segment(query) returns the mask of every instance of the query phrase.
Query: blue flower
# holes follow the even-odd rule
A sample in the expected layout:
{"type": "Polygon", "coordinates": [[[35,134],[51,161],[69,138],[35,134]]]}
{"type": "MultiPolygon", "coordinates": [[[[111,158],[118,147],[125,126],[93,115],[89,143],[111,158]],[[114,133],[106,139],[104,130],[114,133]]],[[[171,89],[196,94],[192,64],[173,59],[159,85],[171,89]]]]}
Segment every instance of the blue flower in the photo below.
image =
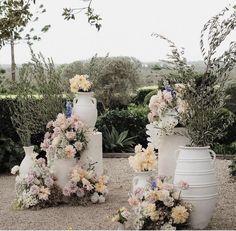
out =
{"type": "Polygon", "coordinates": [[[66,118],[67,118],[71,117],[72,113],[72,103],[69,101],[67,101],[66,104],[65,114],[66,118]]]}
{"type": "Polygon", "coordinates": [[[151,186],[152,190],[156,188],[157,186],[156,181],[152,181],[151,184],[151,186]]]}

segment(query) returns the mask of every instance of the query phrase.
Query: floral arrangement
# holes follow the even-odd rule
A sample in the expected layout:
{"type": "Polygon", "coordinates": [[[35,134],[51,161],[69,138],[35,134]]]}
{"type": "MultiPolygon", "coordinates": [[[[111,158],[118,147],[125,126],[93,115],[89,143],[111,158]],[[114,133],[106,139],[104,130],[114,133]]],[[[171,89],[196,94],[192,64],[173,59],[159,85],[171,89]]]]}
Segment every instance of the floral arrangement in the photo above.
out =
{"type": "MultiPolygon", "coordinates": [[[[46,166],[45,159],[42,158],[35,160],[35,164],[32,167],[30,171],[26,176],[22,176],[18,175],[16,177],[15,190],[16,188],[16,199],[15,204],[16,208],[23,209],[35,207],[45,207],[45,203],[49,204],[51,199],[50,197],[55,188],[55,180],[49,168],[46,166]]],[[[14,166],[11,171],[12,174],[17,174],[19,171],[19,166],[14,166]]]]}
{"type": "Polygon", "coordinates": [[[44,140],[40,146],[42,150],[46,151],[46,155],[49,163],[55,158],[60,159],[65,158],[67,159],[77,157],[79,158],[83,151],[87,146],[87,139],[86,134],[87,128],[83,122],[79,118],[77,115],[73,115],[67,118],[64,114],[60,113],[57,117],[55,121],[50,121],[46,126],[48,131],[45,133],[44,140]]]}
{"type": "Polygon", "coordinates": [[[108,181],[108,177],[104,175],[98,177],[95,173],[93,168],[93,164],[88,164],[90,165],[86,168],[78,163],[72,170],[70,174],[70,179],[63,189],[63,194],[64,196],[72,198],[72,197],[80,203],[86,203],[88,199],[89,200],[93,203],[104,203],[105,201],[105,197],[108,193],[107,185],[108,181]]]}
{"type": "Polygon", "coordinates": [[[121,207],[113,217],[112,220],[114,222],[118,222],[122,224],[125,224],[128,220],[130,216],[130,212],[126,209],[128,208],[123,207],[122,208],[121,207]]]}
{"type": "Polygon", "coordinates": [[[150,113],[148,114],[148,118],[150,122],[155,124],[158,127],[160,135],[165,134],[172,134],[174,128],[180,121],[181,123],[182,116],[186,111],[187,110],[187,106],[186,101],[182,98],[184,98],[185,86],[184,84],[176,83],[173,88],[168,84],[165,85],[165,89],[163,90],[158,90],[157,94],[152,96],[150,100],[149,105],[150,113]]]}
{"type": "Polygon", "coordinates": [[[146,149],[141,146],[140,144],[135,146],[135,154],[134,156],[130,156],[128,160],[130,165],[134,170],[136,172],[151,171],[156,169],[157,165],[157,161],[153,145],[150,143],[149,143],[147,148],[146,149]]]}
{"type": "Polygon", "coordinates": [[[75,75],[74,77],[69,80],[70,84],[70,88],[72,93],[83,92],[87,92],[91,90],[91,86],[92,86],[91,82],[88,80],[89,76],[87,75],[75,75]]]}
{"type": "Polygon", "coordinates": [[[174,186],[173,184],[169,184],[164,177],[160,177],[156,180],[151,182],[147,188],[138,188],[134,193],[130,195],[128,201],[134,212],[136,217],[135,220],[134,225],[136,229],[153,230],[165,230],[169,229],[170,230],[181,229],[187,226],[190,214],[192,208],[191,204],[182,201],[180,197],[181,191],[188,188],[188,183],[181,181],[178,186],[174,186]]]}
{"type": "MultiPolygon", "coordinates": [[[[16,197],[15,206],[17,209],[40,208],[47,207],[64,203],[66,204],[79,205],[85,205],[89,202],[96,203],[104,203],[106,197],[108,193],[107,182],[108,184],[108,177],[104,175],[98,177],[94,170],[94,164],[89,164],[88,167],[79,164],[74,167],[71,171],[70,175],[70,179],[63,189],[58,187],[56,178],[53,174],[50,169],[46,164],[45,159],[41,158],[40,159],[36,159],[34,164],[31,168],[29,172],[26,176],[17,175],[16,178],[15,189],[16,187],[16,197]]],[[[11,171],[12,174],[19,174],[19,166],[14,166],[11,171]]]]}

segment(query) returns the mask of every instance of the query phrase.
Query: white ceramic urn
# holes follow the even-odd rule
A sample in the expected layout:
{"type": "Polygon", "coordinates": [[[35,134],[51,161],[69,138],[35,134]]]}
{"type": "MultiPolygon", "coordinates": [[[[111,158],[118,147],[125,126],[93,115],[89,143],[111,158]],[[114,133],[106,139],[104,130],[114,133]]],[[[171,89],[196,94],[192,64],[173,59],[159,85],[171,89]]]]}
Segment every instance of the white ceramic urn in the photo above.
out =
{"type": "Polygon", "coordinates": [[[217,200],[217,182],[215,174],[215,160],[216,156],[214,152],[207,147],[180,147],[176,153],[178,156],[174,180],[174,184],[178,185],[178,182],[183,181],[187,182],[189,185],[189,189],[181,191],[181,195],[184,201],[189,202],[193,205],[193,209],[191,213],[190,220],[190,224],[193,229],[205,229],[208,225],[213,215],[217,200]]]}
{"type": "Polygon", "coordinates": [[[97,120],[97,102],[96,98],[93,97],[93,92],[79,92],[75,97],[73,101],[73,108],[72,113],[78,115],[83,122],[87,125],[90,131],[93,131],[97,120]]]}
{"type": "Polygon", "coordinates": [[[25,152],[25,156],[20,165],[19,174],[19,175],[23,177],[27,176],[31,168],[32,166],[33,168],[34,162],[34,156],[35,154],[33,150],[34,150],[34,146],[24,146],[23,148],[25,152]]]}

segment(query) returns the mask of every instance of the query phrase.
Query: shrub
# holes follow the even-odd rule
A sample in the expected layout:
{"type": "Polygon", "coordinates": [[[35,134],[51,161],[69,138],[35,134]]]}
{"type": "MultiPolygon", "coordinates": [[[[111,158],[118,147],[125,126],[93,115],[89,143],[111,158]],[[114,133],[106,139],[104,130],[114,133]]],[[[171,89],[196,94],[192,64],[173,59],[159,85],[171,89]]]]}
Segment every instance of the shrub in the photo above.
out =
{"type": "Polygon", "coordinates": [[[133,109],[135,108],[130,108],[127,110],[111,110],[104,114],[99,117],[96,125],[97,129],[103,133],[105,132],[105,127],[106,127],[110,130],[111,130],[113,125],[119,133],[128,130],[128,137],[132,137],[136,136],[134,139],[135,144],[139,144],[139,143],[145,147],[147,146],[146,124],[148,123],[147,114],[145,110],[146,109],[141,108],[133,109]]]}
{"type": "Polygon", "coordinates": [[[148,105],[152,96],[157,94],[157,90],[154,90],[150,92],[145,96],[144,101],[144,105],[148,105]]]}
{"type": "Polygon", "coordinates": [[[236,156],[231,162],[230,166],[229,164],[230,174],[232,176],[236,176],[236,156]]]}
{"type": "Polygon", "coordinates": [[[134,95],[132,99],[132,103],[136,104],[137,105],[144,104],[144,100],[147,95],[151,92],[158,89],[158,86],[149,86],[147,87],[143,87],[138,89],[135,95],[134,95]]]}
{"type": "Polygon", "coordinates": [[[17,143],[13,142],[12,139],[1,136],[0,139],[0,151],[1,149],[0,156],[0,173],[9,172],[11,168],[15,165],[19,165],[19,164],[23,158],[24,154],[22,147],[17,143]]]}
{"type": "Polygon", "coordinates": [[[139,69],[141,65],[139,61],[134,58],[126,57],[110,57],[100,58],[94,57],[90,63],[89,70],[89,74],[93,82],[94,91],[97,99],[103,103],[104,108],[109,109],[113,109],[120,105],[127,105],[129,102],[131,97],[131,93],[135,90],[138,84],[139,80],[139,69]]]}
{"type": "Polygon", "coordinates": [[[134,141],[133,141],[135,137],[128,137],[128,130],[124,131],[125,132],[118,133],[114,126],[112,126],[112,129],[110,133],[109,129],[105,126],[104,125],[105,130],[103,134],[103,151],[106,152],[133,152],[133,149],[134,141]]]}
{"type": "Polygon", "coordinates": [[[226,93],[228,96],[226,100],[226,108],[227,108],[231,111],[236,114],[236,83],[231,84],[226,90],[226,93]]]}

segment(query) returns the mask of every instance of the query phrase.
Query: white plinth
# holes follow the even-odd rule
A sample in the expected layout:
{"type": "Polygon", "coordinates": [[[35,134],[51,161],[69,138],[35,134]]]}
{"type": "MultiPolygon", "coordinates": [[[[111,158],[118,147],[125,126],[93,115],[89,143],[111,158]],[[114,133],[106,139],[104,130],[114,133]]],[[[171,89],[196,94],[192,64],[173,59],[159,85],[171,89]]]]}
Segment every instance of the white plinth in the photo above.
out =
{"type": "Polygon", "coordinates": [[[100,132],[92,132],[88,134],[88,142],[87,149],[83,152],[81,156],[81,160],[85,162],[91,161],[92,163],[97,162],[95,165],[95,171],[97,174],[98,175],[102,175],[103,173],[103,160],[102,141],[102,133],[100,132]]]}

